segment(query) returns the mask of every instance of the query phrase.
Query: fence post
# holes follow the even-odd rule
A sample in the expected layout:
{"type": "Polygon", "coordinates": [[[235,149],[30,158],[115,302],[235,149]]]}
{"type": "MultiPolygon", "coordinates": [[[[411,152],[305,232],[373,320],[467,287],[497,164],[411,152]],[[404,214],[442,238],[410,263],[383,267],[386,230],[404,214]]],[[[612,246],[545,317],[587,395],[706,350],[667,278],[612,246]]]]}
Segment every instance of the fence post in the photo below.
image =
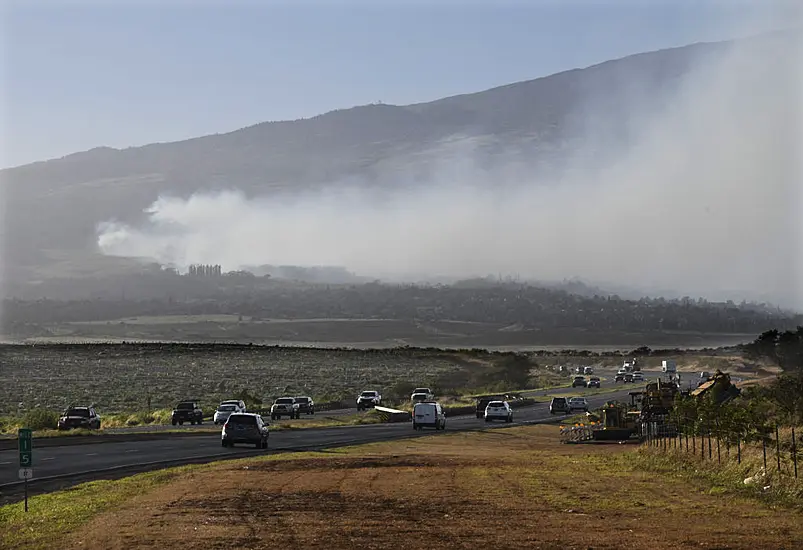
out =
{"type": "Polygon", "coordinates": [[[688,442],[689,444],[688,432],[686,431],[684,435],[685,435],[685,449],[688,454],[689,447],[688,442]]]}
{"type": "Polygon", "coordinates": [[[696,454],[696,433],[693,433],[692,436],[692,451],[695,456],[696,454]]]}
{"type": "Polygon", "coordinates": [[[705,437],[704,433],[701,433],[701,457],[704,461],[705,457],[705,437]]]}
{"type": "Polygon", "coordinates": [[[720,445],[721,433],[719,421],[717,418],[715,429],[716,427],[716,442],[717,450],[718,464],[721,464],[721,454],[720,445]]]}
{"type": "Polygon", "coordinates": [[[763,460],[764,470],[766,473],[767,466],[766,445],[766,434],[762,433],[762,442],[763,460]]]}
{"type": "Polygon", "coordinates": [[[741,436],[737,434],[737,463],[741,465],[741,436]]]}
{"type": "Polygon", "coordinates": [[[780,450],[780,445],[779,430],[777,422],[775,427],[776,441],[776,456],[778,472],[779,480],[781,475],[780,450]]]}
{"type": "Polygon", "coordinates": [[[794,469],[794,477],[796,478],[798,477],[797,458],[796,437],[795,434],[795,430],[794,425],[791,430],[792,454],[793,463],[794,469]]]}
{"type": "Polygon", "coordinates": [[[712,446],[711,435],[710,426],[708,426],[708,437],[707,435],[708,443],[708,456],[709,460],[712,460],[712,446]]]}

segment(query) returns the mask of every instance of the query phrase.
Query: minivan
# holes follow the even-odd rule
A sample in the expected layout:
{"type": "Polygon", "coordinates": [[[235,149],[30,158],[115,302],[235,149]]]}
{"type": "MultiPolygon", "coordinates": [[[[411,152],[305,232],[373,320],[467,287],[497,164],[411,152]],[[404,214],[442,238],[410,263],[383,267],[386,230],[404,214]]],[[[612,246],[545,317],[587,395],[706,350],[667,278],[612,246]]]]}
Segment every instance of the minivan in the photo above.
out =
{"type": "Polygon", "coordinates": [[[438,430],[444,430],[446,426],[446,417],[445,412],[440,403],[434,402],[419,402],[414,405],[412,419],[413,429],[421,430],[425,427],[429,427],[438,430]]]}

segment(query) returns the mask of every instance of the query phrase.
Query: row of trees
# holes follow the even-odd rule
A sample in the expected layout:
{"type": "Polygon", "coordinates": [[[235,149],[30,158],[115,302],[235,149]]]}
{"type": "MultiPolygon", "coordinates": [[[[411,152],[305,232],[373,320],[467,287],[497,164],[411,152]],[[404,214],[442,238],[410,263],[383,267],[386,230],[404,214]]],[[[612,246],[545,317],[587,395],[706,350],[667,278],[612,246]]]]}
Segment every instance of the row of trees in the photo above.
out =
{"type": "Polygon", "coordinates": [[[754,341],[744,346],[744,351],[753,358],[760,358],[769,359],[786,371],[800,371],[803,367],[803,326],[799,326],[794,330],[779,331],[775,328],[764,332],[754,341]]]}
{"type": "MultiPolygon", "coordinates": [[[[221,289],[204,298],[178,299],[172,297],[144,300],[120,299],[68,300],[5,300],[3,306],[5,323],[44,324],[55,322],[108,320],[134,316],[236,314],[259,318],[373,318],[430,321],[447,320],[515,325],[531,329],[583,329],[591,331],[679,331],[737,333],[758,333],[774,326],[789,328],[803,324],[803,316],[755,306],[743,307],[727,303],[655,299],[626,300],[616,296],[582,296],[559,290],[522,285],[481,288],[373,284],[333,286],[296,284],[267,287],[257,292],[232,289],[221,289]]],[[[767,336],[758,347],[771,343],[771,337],[767,336]]]]}
{"type": "Polygon", "coordinates": [[[746,388],[735,398],[722,394],[723,388],[715,385],[703,398],[678,396],[673,414],[679,424],[695,427],[700,432],[710,430],[725,436],[739,437],[744,440],[760,439],[766,436],[774,425],[803,426],[803,325],[793,330],[781,331],[774,329],[762,333],[757,339],[742,347],[746,353],[757,359],[767,359],[782,367],[784,372],[767,385],[757,385],[746,388]]]}
{"type": "Polygon", "coordinates": [[[715,392],[700,398],[678,395],[673,412],[674,421],[687,428],[693,428],[698,433],[712,432],[725,437],[738,438],[744,441],[759,440],[767,435],[776,425],[797,426],[803,425],[803,375],[798,372],[792,374],[783,374],[767,386],[754,386],[744,389],[738,397],[720,402],[715,392]]]}

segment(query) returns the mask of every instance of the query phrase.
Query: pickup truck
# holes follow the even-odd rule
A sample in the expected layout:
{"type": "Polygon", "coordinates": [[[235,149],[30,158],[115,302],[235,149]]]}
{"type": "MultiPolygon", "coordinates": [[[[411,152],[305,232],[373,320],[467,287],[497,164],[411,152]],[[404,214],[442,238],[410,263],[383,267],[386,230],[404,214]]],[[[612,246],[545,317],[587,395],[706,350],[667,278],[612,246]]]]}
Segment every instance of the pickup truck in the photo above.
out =
{"type": "Polygon", "coordinates": [[[364,391],[360,393],[356,400],[358,412],[365,409],[372,408],[381,404],[381,396],[379,392],[371,390],[373,391],[364,391]]]}
{"type": "Polygon", "coordinates": [[[430,388],[417,388],[413,390],[411,396],[411,400],[413,403],[420,402],[429,401],[434,399],[434,394],[430,388]]]}
{"type": "Polygon", "coordinates": [[[270,410],[271,419],[275,420],[279,419],[283,416],[289,416],[291,419],[296,418],[300,418],[299,406],[294,397],[281,397],[276,399],[270,410]]]}
{"type": "Polygon", "coordinates": [[[190,422],[190,424],[202,424],[203,420],[203,413],[196,401],[182,401],[174,408],[171,414],[171,423],[173,426],[178,425],[183,425],[184,422],[190,422]]]}

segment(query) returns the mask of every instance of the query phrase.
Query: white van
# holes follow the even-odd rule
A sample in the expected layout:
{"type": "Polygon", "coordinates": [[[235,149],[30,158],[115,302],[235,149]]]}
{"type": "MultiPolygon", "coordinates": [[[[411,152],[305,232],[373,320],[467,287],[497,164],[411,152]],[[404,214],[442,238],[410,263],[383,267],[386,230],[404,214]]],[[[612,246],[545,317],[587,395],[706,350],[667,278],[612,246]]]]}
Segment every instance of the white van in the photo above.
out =
{"type": "Polygon", "coordinates": [[[425,427],[435,428],[437,430],[444,430],[446,426],[446,418],[445,411],[439,403],[435,402],[419,402],[414,405],[412,417],[412,421],[413,429],[421,430],[425,427]]]}

